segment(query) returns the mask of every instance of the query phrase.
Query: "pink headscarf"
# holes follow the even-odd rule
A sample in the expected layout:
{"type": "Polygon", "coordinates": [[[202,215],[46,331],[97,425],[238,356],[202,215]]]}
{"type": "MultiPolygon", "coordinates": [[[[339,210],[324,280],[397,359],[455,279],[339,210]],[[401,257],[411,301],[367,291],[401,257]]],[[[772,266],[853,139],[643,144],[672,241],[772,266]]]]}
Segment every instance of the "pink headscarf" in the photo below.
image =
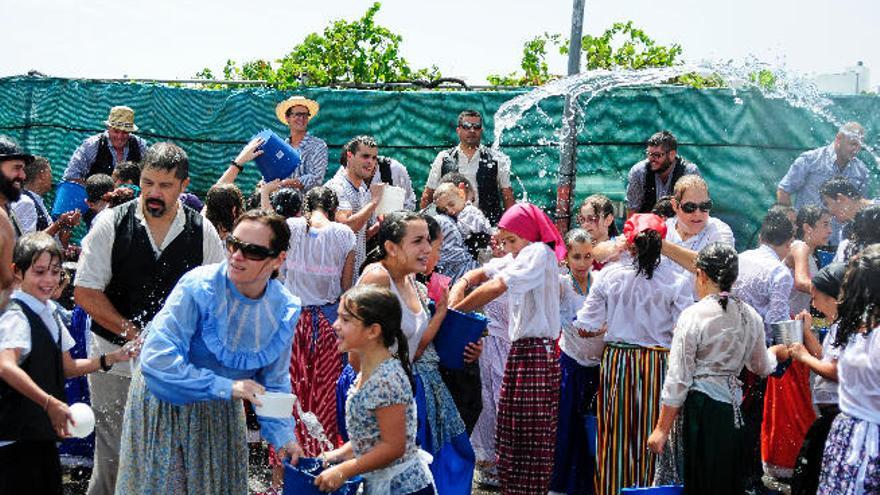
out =
{"type": "Polygon", "coordinates": [[[531,203],[517,203],[505,212],[499,222],[499,227],[510,231],[531,242],[553,242],[556,256],[559,261],[564,261],[566,254],[566,248],[562,237],[556,227],[545,212],[531,203]]]}
{"type": "Polygon", "coordinates": [[[653,230],[659,233],[661,239],[665,238],[667,231],[666,222],[656,214],[646,213],[644,214],[634,214],[626,221],[623,233],[627,240],[628,244],[632,244],[637,235],[647,230],[653,230]]]}

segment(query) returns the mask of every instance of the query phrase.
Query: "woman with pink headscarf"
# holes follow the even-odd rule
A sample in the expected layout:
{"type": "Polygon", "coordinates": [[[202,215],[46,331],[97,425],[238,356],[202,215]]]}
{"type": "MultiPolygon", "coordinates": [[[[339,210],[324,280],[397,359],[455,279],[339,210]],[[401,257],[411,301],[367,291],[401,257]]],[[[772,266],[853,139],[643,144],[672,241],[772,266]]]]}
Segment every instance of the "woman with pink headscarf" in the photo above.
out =
{"type": "Polygon", "coordinates": [[[547,215],[535,205],[520,202],[508,209],[499,222],[498,240],[515,259],[490,279],[483,272],[472,281],[466,276],[457,282],[450,295],[451,306],[460,311],[471,311],[506,293],[509,297],[509,335],[512,343],[506,365],[499,400],[496,438],[499,476],[502,493],[531,495],[547,492],[552,475],[560,385],[560,369],[555,353],[555,342],[560,333],[560,298],[558,262],[565,258],[565,248],[563,239],[547,215]],[[480,286],[462,298],[463,293],[480,284],[480,286]]]}
{"type": "Polygon", "coordinates": [[[598,432],[596,491],[597,495],[617,495],[623,487],[652,486],[656,457],[647,450],[647,440],[660,410],[660,396],[675,324],[680,313],[693,302],[691,286],[687,278],[668,261],[661,262],[661,245],[667,229],[663,219],[653,214],[635,214],[628,219],[624,228],[628,256],[624,256],[620,262],[607,266],[597,275],[574,324],[583,338],[593,337],[604,333],[606,345],[600,366],[600,382],[597,406],[598,432]]]}

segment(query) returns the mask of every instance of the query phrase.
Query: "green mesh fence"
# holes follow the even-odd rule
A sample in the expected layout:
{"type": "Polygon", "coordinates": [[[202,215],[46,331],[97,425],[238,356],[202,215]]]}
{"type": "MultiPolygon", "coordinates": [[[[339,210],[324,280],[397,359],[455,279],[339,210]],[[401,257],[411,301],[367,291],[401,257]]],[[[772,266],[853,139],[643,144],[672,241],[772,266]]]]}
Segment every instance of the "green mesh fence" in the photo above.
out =
{"type": "MultiPolygon", "coordinates": [[[[124,104],[135,108],[139,135],[151,142],[171,139],[190,154],[192,191],[202,196],[252,134],[269,127],[283,136],[287,129],[273,116],[275,103],[293,94],[302,94],[321,103],[320,113],[310,124],[310,132],[326,140],[331,150],[327,179],[337,168],[341,145],[356,134],[371,134],[380,142],[380,153],[396,158],[407,166],[417,189],[422,189],[435,153],[456,144],[455,119],[460,110],[474,108],[485,115],[484,141],[492,141],[494,113],[503,103],[523,92],[395,92],[313,89],[293,93],[263,89],[201,90],[157,85],[43,78],[16,77],[0,79],[0,132],[17,138],[30,152],[48,157],[58,181],[71,155],[84,138],[102,130],[110,106],[124,104]]],[[[680,154],[697,163],[708,181],[717,209],[714,213],[732,226],[740,249],[753,244],[760,218],[774,200],[776,185],[798,153],[831,142],[835,133],[834,126],[809,112],[752,92],[666,87],[639,87],[615,90],[595,96],[585,108],[578,140],[578,171],[575,200],[600,191],[619,201],[623,199],[627,170],[644,155],[644,140],[658,129],[668,129],[678,137],[680,154]]],[[[551,98],[525,114],[518,127],[504,134],[501,149],[511,157],[515,193],[552,211],[555,200],[559,150],[556,144],[562,111],[562,98],[551,98]]],[[[834,97],[831,111],[839,121],[856,120],[866,126],[868,146],[880,147],[880,98],[873,96],[834,97]]],[[[259,179],[254,168],[247,168],[238,183],[247,190],[259,179]]],[[[877,189],[877,164],[865,150],[859,155],[875,173],[871,193],[877,189]]]]}

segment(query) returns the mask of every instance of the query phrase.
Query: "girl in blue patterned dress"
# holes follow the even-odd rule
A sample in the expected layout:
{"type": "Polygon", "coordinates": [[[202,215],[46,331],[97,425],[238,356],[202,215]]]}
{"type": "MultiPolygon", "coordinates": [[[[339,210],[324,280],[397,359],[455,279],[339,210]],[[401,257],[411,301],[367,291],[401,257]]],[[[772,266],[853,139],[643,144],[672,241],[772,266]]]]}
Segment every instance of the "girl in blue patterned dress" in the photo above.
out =
{"type": "Polygon", "coordinates": [[[316,478],[315,483],[322,491],[334,491],[343,485],[346,480],[356,475],[365,477],[365,495],[429,495],[435,493],[428,462],[430,457],[416,446],[417,415],[413,392],[415,388],[410,365],[406,338],[401,329],[401,306],[396,297],[390,290],[373,285],[360,285],[346,292],[340,302],[337,319],[333,326],[337,335],[339,351],[356,353],[361,367],[356,379],[349,390],[346,405],[346,424],[350,440],[341,447],[321,455],[326,464],[336,464],[325,470],[316,478]]]}

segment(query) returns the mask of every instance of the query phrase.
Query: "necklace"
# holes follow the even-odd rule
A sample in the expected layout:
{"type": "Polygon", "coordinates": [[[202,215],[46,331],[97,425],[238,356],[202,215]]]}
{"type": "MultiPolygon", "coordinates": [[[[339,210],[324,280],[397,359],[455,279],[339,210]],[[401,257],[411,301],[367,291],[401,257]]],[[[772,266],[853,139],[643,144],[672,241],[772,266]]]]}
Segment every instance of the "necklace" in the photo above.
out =
{"type": "Polygon", "coordinates": [[[587,277],[586,285],[583,289],[580,284],[576,279],[570,270],[569,275],[573,283],[574,288],[576,292],[580,295],[585,296],[589,290],[591,283],[591,272],[588,272],[587,277]]]}

